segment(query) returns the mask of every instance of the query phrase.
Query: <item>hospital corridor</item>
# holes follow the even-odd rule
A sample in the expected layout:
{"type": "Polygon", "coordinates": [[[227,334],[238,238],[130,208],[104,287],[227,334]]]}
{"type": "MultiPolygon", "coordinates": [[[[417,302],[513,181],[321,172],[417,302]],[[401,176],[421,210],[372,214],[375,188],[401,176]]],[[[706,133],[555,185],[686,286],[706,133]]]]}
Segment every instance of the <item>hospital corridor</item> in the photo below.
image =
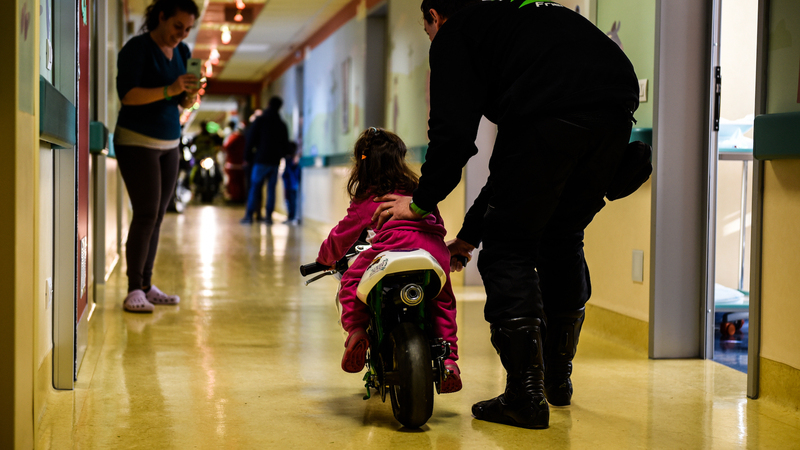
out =
{"type": "Polygon", "coordinates": [[[800,144],[800,0],[0,0],[0,137],[0,410],[0,450],[527,449],[800,450],[800,144]]]}
{"type": "Polygon", "coordinates": [[[337,282],[328,278],[305,287],[298,266],[313,260],[328,230],[283,224],[241,227],[241,208],[202,206],[188,208],[183,215],[168,215],[162,229],[162,244],[156,264],[160,288],[181,294],[179,306],[157,306],[153,314],[124,314],[118,300],[125,293],[124,270],[117,269],[108,281],[90,321],[90,343],[74,391],[60,391],[43,415],[37,449],[230,449],[405,448],[409,449],[646,448],[740,448],[791,449],[800,443],[800,414],[785,408],[746,401],[745,374],[708,360],[652,361],[643,354],[592,332],[592,317],[588,316],[572,376],[575,392],[571,407],[553,407],[548,430],[527,430],[478,421],[470,413],[471,404],[502,391],[506,377],[489,340],[489,330],[482,313],[485,296],[481,288],[457,288],[460,359],[464,388],[460,392],[435,396],[433,417],[419,430],[404,429],[393,417],[390,402],[382,403],[378,394],[365,401],[362,374],[345,374],[339,366],[344,341],[334,300],[337,282]]]}

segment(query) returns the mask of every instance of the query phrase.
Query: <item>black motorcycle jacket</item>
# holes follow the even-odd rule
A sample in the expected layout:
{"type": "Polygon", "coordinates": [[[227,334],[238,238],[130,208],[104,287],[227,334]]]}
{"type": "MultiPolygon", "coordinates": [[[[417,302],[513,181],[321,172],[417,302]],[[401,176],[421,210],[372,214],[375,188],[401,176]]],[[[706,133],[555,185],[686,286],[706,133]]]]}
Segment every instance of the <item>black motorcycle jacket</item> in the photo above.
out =
{"type": "Polygon", "coordinates": [[[277,111],[269,108],[260,116],[254,121],[250,131],[246,137],[245,158],[248,163],[251,163],[275,166],[279,165],[282,158],[288,154],[291,149],[290,145],[287,125],[283,121],[277,111]],[[251,152],[255,147],[255,153],[251,152]]]}
{"type": "Polygon", "coordinates": [[[431,211],[457,186],[467,160],[478,152],[475,141],[481,116],[485,116],[502,129],[509,126],[524,127],[526,122],[541,117],[556,117],[626,106],[632,112],[638,105],[638,81],[631,63],[619,47],[592,23],[577,13],[556,3],[536,2],[520,7],[518,2],[479,2],[454,13],[439,29],[430,48],[430,81],[431,109],[429,123],[429,145],[418,188],[412,200],[422,210],[431,211]]]}

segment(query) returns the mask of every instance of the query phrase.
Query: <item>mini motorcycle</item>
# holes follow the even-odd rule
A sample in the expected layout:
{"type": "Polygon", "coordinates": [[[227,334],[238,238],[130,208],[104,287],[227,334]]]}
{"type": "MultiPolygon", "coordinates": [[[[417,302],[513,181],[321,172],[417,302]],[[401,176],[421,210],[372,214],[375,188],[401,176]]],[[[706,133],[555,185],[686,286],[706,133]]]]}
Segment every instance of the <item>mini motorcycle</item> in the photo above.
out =
{"type": "Polygon", "coordinates": [[[195,196],[199,197],[201,203],[212,203],[214,199],[220,191],[220,184],[222,181],[222,174],[214,157],[210,156],[206,156],[200,160],[199,164],[193,168],[192,175],[192,182],[195,188],[195,196]]]}
{"type": "MultiPolygon", "coordinates": [[[[427,422],[433,412],[433,390],[440,391],[441,384],[450,373],[444,366],[444,360],[450,353],[450,344],[442,339],[433,337],[431,316],[426,305],[437,297],[446,281],[446,273],[431,254],[421,249],[404,251],[389,251],[378,254],[363,275],[357,289],[357,297],[369,307],[370,321],[367,331],[370,346],[367,358],[367,371],[364,377],[367,393],[363,400],[369,399],[373,390],[379,393],[384,403],[389,393],[394,417],[405,427],[418,428],[427,422]]],[[[303,276],[321,272],[321,274],[306,282],[306,285],[330,275],[340,278],[357,256],[371,246],[360,241],[332,268],[316,263],[301,266],[300,271],[303,276]]]]}

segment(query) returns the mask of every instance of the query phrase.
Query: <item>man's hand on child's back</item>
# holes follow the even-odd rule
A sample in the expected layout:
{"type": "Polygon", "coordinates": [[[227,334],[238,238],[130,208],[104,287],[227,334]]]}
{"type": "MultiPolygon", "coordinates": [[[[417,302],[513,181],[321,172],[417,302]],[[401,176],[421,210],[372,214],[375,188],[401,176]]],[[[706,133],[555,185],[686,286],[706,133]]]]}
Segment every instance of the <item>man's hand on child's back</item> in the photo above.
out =
{"type": "Polygon", "coordinates": [[[413,197],[391,194],[373,199],[376,202],[381,202],[372,217],[372,223],[377,222],[376,229],[380,229],[385,223],[391,220],[418,220],[423,219],[421,215],[417,214],[410,209],[410,205],[413,197]]]}

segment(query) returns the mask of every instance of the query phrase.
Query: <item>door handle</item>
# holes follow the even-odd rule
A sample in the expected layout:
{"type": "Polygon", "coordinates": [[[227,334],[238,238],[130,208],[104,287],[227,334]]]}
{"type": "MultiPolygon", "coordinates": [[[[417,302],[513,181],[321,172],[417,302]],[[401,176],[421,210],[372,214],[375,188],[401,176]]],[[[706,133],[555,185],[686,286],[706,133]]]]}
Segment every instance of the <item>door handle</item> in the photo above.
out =
{"type": "Polygon", "coordinates": [[[721,72],[721,67],[716,65],[715,70],[715,95],[714,118],[714,131],[719,131],[720,125],[721,96],[721,85],[722,81],[721,72]]]}

